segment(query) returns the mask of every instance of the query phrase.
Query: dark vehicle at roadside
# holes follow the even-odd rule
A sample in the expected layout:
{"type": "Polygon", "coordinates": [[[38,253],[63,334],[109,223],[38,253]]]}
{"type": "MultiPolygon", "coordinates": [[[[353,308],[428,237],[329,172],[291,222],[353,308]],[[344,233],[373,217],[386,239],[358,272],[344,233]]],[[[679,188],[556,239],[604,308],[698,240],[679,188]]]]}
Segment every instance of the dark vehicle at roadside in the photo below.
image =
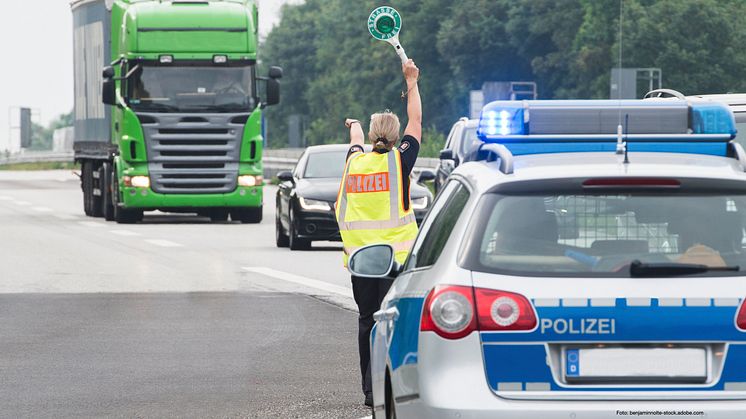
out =
{"type": "MultiPolygon", "coordinates": [[[[280,182],[276,198],[276,246],[281,247],[289,247],[293,250],[302,250],[310,248],[312,241],[341,241],[338,227],[334,211],[334,207],[343,174],[345,158],[349,149],[349,144],[332,144],[308,147],[298,161],[293,171],[280,172],[277,176],[280,182]]],[[[410,189],[413,207],[418,224],[423,220],[433,200],[429,189],[418,183],[434,179],[434,173],[426,170],[421,172],[417,179],[411,178],[410,189]]],[[[370,147],[366,145],[366,151],[370,151],[370,147]]]]}
{"type": "Polygon", "coordinates": [[[476,147],[477,137],[476,132],[478,124],[478,119],[470,120],[465,117],[461,117],[453,126],[447,138],[444,149],[440,153],[440,161],[436,173],[434,185],[436,195],[440,190],[453,170],[461,164],[472,159],[474,156],[470,156],[476,147]]]}

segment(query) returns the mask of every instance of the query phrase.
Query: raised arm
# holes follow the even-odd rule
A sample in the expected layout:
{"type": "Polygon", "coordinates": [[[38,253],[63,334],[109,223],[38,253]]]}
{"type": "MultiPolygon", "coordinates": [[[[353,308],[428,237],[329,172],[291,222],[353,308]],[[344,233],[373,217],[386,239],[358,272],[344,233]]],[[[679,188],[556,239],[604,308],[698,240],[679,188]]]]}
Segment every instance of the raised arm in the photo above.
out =
{"type": "Polygon", "coordinates": [[[408,100],[407,107],[408,121],[403,135],[412,135],[417,141],[421,143],[422,129],[422,109],[421,100],[418,88],[419,69],[415,65],[414,61],[410,59],[403,65],[403,69],[408,91],[407,96],[408,100]]]}
{"type": "Polygon", "coordinates": [[[364,146],[364,133],[360,121],[353,119],[348,118],[345,122],[345,126],[350,129],[350,145],[357,145],[364,146]]]}

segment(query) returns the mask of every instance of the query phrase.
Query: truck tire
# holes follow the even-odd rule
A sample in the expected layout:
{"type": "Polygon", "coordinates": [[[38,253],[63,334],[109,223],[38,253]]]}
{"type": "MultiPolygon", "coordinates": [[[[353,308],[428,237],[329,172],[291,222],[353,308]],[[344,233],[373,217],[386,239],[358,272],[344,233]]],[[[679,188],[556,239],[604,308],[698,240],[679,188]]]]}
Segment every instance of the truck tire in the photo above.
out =
{"type": "Polygon", "coordinates": [[[92,207],[92,186],[93,181],[92,172],[92,163],[88,161],[84,161],[82,164],[81,173],[81,186],[83,194],[83,203],[84,211],[85,215],[90,216],[93,214],[92,207]]]}
{"type": "Polygon", "coordinates": [[[119,200],[120,194],[118,188],[119,183],[116,175],[112,176],[113,181],[112,185],[113,207],[113,220],[121,224],[131,224],[143,220],[143,211],[141,210],[127,209],[119,206],[120,201],[119,200]]]}
{"type": "Polygon", "coordinates": [[[93,162],[89,162],[90,168],[89,173],[91,178],[90,183],[91,186],[90,191],[91,196],[90,205],[91,213],[89,214],[93,217],[103,217],[103,189],[101,166],[97,167],[93,162]],[[93,191],[98,188],[101,194],[97,195],[93,191]],[[94,174],[98,175],[98,179],[94,178],[94,174]]]}
{"type": "Polygon", "coordinates": [[[114,207],[112,190],[113,186],[113,181],[112,183],[113,175],[112,166],[110,162],[104,162],[101,168],[101,177],[100,177],[102,188],[102,213],[106,221],[114,221],[114,207]]]}
{"type": "Polygon", "coordinates": [[[228,220],[229,212],[227,209],[213,209],[209,211],[207,215],[208,215],[212,222],[224,222],[228,220]]]}
{"type": "Polygon", "coordinates": [[[238,221],[242,223],[249,223],[254,224],[262,222],[262,206],[255,208],[248,208],[232,209],[230,212],[231,219],[234,221],[238,221]]]}

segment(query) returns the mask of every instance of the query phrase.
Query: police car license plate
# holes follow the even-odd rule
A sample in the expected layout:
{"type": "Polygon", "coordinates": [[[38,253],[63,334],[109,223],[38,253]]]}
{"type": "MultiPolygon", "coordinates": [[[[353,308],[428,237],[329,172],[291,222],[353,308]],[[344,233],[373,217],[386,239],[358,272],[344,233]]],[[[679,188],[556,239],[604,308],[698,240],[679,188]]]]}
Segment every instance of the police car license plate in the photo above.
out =
{"type": "Polygon", "coordinates": [[[665,381],[704,382],[707,377],[707,351],[703,348],[565,348],[565,375],[568,382],[604,380],[631,381],[665,381]]]}

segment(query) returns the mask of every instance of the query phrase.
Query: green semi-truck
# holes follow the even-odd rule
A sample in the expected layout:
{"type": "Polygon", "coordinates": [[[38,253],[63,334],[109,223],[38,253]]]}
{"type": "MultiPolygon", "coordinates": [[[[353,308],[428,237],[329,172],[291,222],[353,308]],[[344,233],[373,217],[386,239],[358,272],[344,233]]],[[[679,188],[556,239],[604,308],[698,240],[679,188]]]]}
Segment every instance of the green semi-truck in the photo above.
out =
{"type": "Polygon", "coordinates": [[[85,214],[129,224],[141,220],[145,211],[189,212],[210,217],[213,221],[236,220],[246,223],[257,223],[262,219],[262,183],[263,109],[279,102],[279,80],[283,70],[270,66],[267,77],[257,77],[258,13],[255,3],[248,0],[198,1],[176,0],[78,0],[71,3],[74,29],[75,121],[75,160],[81,164],[81,182],[85,214]]]}

